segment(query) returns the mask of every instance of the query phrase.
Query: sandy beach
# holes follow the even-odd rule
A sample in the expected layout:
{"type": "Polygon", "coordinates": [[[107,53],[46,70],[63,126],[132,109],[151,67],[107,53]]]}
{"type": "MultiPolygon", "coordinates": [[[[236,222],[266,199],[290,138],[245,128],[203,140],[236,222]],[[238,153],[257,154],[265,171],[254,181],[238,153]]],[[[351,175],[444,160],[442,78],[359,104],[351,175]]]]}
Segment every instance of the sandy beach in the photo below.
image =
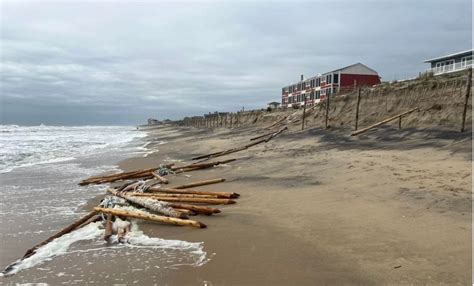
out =
{"type": "MultiPolygon", "coordinates": [[[[228,179],[225,183],[199,188],[218,191],[233,191],[242,194],[237,204],[223,207],[223,212],[217,216],[198,218],[208,225],[208,229],[198,230],[167,227],[162,228],[148,227],[146,233],[162,237],[204,242],[206,251],[211,254],[209,262],[203,266],[170,273],[164,280],[164,285],[238,285],[393,284],[402,285],[425,284],[440,284],[463,285],[470,283],[471,267],[471,134],[409,129],[399,131],[389,126],[358,139],[349,137],[344,130],[323,131],[316,128],[302,132],[294,130],[268,143],[223,158],[237,158],[237,161],[213,169],[172,176],[172,184],[179,184],[196,180],[222,177],[228,179]]],[[[188,128],[168,127],[149,132],[150,149],[154,149],[153,142],[167,141],[146,158],[133,158],[120,163],[123,170],[150,167],[160,162],[176,160],[187,161],[193,156],[241,145],[257,134],[253,128],[243,128],[236,130],[219,129],[210,131],[188,128]]]]}
{"type": "MultiPolygon", "coordinates": [[[[138,221],[139,228],[148,237],[202,243],[206,261],[196,266],[192,261],[192,252],[152,249],[141,251],[105,246],[98,241],[77,243],[68,255],[58,256],[45,264],[2,279],[2,283],[47,282],[52,285],[71,284],[210,285],[364,285],[469,284],[471,274],[471,133],[460,133],[455,131],[407,128],[400,130],[391,124],[357,137],[351,137],[349,128],[334,128],[327,130],[315,127],[302,130],[296,124],[272,141],[221,158],[238,160],[213,168],[167,176],[171,186],[207,179],[226,178],[224,183],[199,187],[199,190],[236,192],[242,195],[234,205],[220,206],[222,214],[194,217],[208,226],[204,229],[168,226],[138,221]]],[[[147,155],[135,156],[120,162],[119,167],[125,171],[154,167],[162,163],[188,164],[192,157],[248,144],[249,138],[265,133],[258,124],[253,126],[205,129],[170,125],[146,131],[147,137],[141,139],[146,145],[147,155]]],[[[48,236],[49,231],[33,236],[24,236],[11,248],[2,250],[7,257],[1,261],[5,266],[34,244],[48,236]]],[[[89,203],[81,208],[84,213],[98,204],[103,196],[90,196],[89,203]]],[[[96,187],[90,186],[90,192],[97,193],[96,187]]]]}

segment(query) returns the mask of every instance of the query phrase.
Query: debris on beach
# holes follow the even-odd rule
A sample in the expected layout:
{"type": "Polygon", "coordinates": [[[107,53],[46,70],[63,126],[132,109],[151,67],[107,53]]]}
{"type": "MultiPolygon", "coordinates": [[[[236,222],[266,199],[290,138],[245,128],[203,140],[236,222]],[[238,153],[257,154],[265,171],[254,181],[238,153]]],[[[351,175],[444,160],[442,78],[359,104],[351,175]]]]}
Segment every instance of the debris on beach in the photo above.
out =
{"type": "Polygon", "coordinates": [[[152,168],[92,177],[81,181],[79,185],[113,183],[111,182],[123,181],[121,185],[107,189],[108,195],[93,210],[70,225],[27,251],[23,257],[8,266],[1,272],[1,276],[7,276],[15,274],[20,263],[32,256],[42,247],[70,233],[80,229],[94,222],[100,223],[104,230],[104,240],[110,243],[112,235],[117,234],[116,242],[127,243],[126,235],[130,232],[131,220],[136,219],[149,221],[165,225],[186,226],[197,228],[207,228],[205,224],[197,220],[188,219],[192,216],[203,215],[209,216],[221,213],[220,209],[210,206],[219,205],[235,204],[240,195],[232,192],[212,191],[198,191],[191,188],[225,182],[224,178],[209,179],[171,187],[162,187],[161,184],[168,184],[170,180],[166,176],[192,171],[206,169],[237,160],[228,158],[228,160],[203,163],[197,163],[180,166],[174,166],[174,164],[160,165],[156,168],[152,168]]]}

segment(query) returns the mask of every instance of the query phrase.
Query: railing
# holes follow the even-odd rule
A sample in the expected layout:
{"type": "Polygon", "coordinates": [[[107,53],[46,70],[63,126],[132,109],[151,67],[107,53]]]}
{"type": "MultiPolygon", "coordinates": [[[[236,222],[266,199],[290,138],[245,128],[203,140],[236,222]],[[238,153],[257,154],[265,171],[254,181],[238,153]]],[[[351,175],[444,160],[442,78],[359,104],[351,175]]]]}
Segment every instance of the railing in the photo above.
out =
{"type": "Polygon", "coordinates": [[[468,60],[470,61],[466,61],[452,64],[448,65],[445,65],[429,69],[425,72],[429,73],[433,73],[435,75],[437,75],[447,73],[454,72],[470,68],[472,67],[472,60],[468,60]]]}

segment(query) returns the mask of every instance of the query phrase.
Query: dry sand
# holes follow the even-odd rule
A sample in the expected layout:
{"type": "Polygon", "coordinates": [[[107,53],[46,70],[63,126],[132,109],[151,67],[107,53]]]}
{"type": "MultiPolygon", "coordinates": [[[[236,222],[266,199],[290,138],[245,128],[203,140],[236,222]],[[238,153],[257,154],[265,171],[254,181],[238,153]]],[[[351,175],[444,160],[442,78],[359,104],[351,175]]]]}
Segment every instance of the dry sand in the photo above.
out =
{"type": "MultiPolygon", "coordinates": [[[[205,179],[223,177],[228,180],[224,183],[202,187],[201,190],[234,191],[242,195],[237,204],[222,207],[223,213],[210,217],[196,217],[209,226],[202,230],[172,227],[159,227],[143,224],[146,233],[151,236],[203,242],[212,260],[201,267],[172,272],[157,283],[168,285],[255,285],[390,284],[394,285],[435,284],[467,285],[471,283],[471,133],[463,134],[447,131],[405,129],[400,131],[389,126],[358,137],[350,137],[347,130],[323,131],[315,128],[302,132],[293,130],[267,143],[222,158],[239,158],[236,162],[208,170],[191,172],[170,177],[171,185],[205,179]]],[[[167,127],[150,131],[150,150],[160,150],[144,158],[133,158],[120,163],[125,170],[155,166],[162,162],[177,160],[188,162],[191,157],[242,145],[258,133],[249,128],[207,130],[190,128],[167,127]],[[159,146],[161,139],[168,143],[159,146]]]]}

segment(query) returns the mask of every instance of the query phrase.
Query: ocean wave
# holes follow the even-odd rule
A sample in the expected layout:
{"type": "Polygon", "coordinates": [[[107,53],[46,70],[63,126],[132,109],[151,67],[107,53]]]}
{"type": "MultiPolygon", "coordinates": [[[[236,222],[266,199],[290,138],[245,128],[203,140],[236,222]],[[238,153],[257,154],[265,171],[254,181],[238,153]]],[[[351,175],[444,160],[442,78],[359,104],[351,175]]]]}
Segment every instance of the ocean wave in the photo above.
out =
{"type": "Polygon", "coordinates": [[[26,126],[0,125],[0,162],[0,173],[8,173],[16,168],[41,164],[54,163],[71,160],[83,156],[90,156],[101,152],[106,149],[111,150],[123,148],[132,141],[146,136],[146,134],[135,130],[131,127],[115,126],[78,126],[74,127],[54,126],[26,126]]]}

